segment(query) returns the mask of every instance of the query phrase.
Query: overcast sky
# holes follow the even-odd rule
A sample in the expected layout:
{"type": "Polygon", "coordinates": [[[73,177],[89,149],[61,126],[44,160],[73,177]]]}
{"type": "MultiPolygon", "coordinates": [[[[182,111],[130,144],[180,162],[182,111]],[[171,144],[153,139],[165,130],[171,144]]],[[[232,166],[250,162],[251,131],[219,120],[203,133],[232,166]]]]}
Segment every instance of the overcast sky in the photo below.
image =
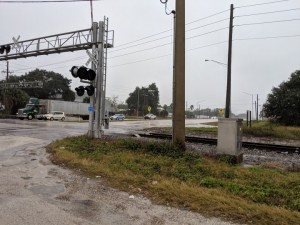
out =
{"type": "MultiPolygon", "coordinates": [[[[205,58],[227,64],[229,12],[230,4],[235,4],[234,18],[232,76],[232,113],[244,113],[247,109],[251,109],[251,93],[256,101],[256,94],[259,94],[259,105],[263,104],[272,88],[287,80],[292,72],[300,69],[300,0],[294,0],[284,1],[274,0],[186,0],[186,101],[188,106],[192,105],[203,108],[224,108],[225,104],[226,82],[226,67],[213,62],[205,62],[205,58]],[[287,22],[275,22],[284,20],[287,22]],[[270,4],[260,4],[274,2],[270,4]]],[[[172,31],[161,33],[173,28],[173,17],[165,14],[164,5],[158,0],[101,0],[93,3],[94,21],[102,21],[104,16],[109,17],[109,29],[115,31],[115,46],[108,53],[107,97],[118,96],[119,101],[125,101],[130,93],[138,86],[147,86],[152,83],[156,83],[160,92],[160,103],[169,105],[172,101],[172,31]],[[134,53],[139,50],[145,50],[134,53]]],[[[0,0],[0,44],[12,43],[12,37],[21,36],[20,40],[24,40],[88,28],[91,26],[90,2],[68,3],[37,3],[33,4],[11,3],[4,3],[0,0]]],[[[16,75],[21,75],[36,68],[58,72],[72,80],[72,90],[81,83],[72,77],[69,70],[73,65],[84,65],[88,57],[84,51],[68,53],[14,60],[10,60],[10,69],[16,75]],[[65,61],[76,57],[82,58],[72,61],[65,61]]],[[[175,9],[175,0],[169,0],[168,9],[175,9]]],[[[0,66],[0,71],[6,70],[6,62],[1,61],[0,66]]],[[[5,73],[0,73],[0,80],[5,79],[5,73]]]]}

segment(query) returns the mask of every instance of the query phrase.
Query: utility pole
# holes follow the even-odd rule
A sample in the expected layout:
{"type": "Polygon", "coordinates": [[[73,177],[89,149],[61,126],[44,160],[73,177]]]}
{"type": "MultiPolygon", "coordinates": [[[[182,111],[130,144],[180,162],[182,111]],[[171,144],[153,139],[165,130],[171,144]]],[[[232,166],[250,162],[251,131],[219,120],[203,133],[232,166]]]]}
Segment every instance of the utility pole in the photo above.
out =
{"type": "Polygon", "coordinates": [[[139,87],[137,90],[137,120],[138,118],[139,104],[139,87]]]}
{"type": "Polygon", "coordinates": [[[9,61],[7,61],[7,68],[6,72],[7,74],[6,78],[6,82],[8,82],[9,70],[9,61]]]}
{"type": "Polygon", "coordinates": [[[230,118],[231,106],[231,73],[232,55],[232,45],[233,27],[233,14],[234,8],[233,4],[231,4],[230,9],[230,15],[229,34],[229,39],[228,50],[228,54],[227,73],[227,85],[226,98],[225,117],[226,118],[230,118]]]}
{"type": "Polygon", "coordinates": [[[11,73],[13,72],[9,71],[9,61],[7,61],[6,68],[7,69],[0,72],[5,73],[6,73],[6,82],[8,82],[9,74],[13,74],[11,73]]]}
{"type": "Polygon", "coordinates": [[[185,0],[176,0],[176,8],[175,45],[175,71],[173,79],[173,123],[173,132],[172,141],[174,145],[178,145],[184,147],[185,147],[185,0]]]}
{"type": "Polygon", "coordinates": [[[256,112],[256,118],[258,122],[258,93],[257,95],[257,99],[256,112]]]}

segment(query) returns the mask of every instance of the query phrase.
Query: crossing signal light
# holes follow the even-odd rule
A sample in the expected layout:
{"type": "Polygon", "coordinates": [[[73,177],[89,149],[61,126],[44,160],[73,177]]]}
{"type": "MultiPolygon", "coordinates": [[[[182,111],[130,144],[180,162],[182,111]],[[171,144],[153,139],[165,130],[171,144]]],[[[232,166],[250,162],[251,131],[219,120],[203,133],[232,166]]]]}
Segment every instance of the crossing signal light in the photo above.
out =
{"type": "Polygon", "coordinates": [[[11,46],[9,45],[1,45],[0,48],[0,54],[4,54],[5,51],[6,53],[7,54],[10,52],[11,48],[11,46]]]}
{"type": "Polygon", "coordinates": [[[92,81],[95,80],[96,76],[96,74],[94,70],[87,68],[83,66],[79,67],[75,66],[73,66],[70,71],[73,77],[77,78],[78,76],[80,79],[92,81]]]}
{"type": "Polygon", "coordinates": [[[78,96],[83,96],[85,91],[85,88],[82,86],[78,86],[80,87],[75,88],[75,92],[76,91],[78,96]]]}
{"type": "Polygon", "coordinates": [[[87,86],[86,85],[85,89],[87,92],[88,96],[93,96],[95,92],[95,88],[91,85],[87,86]]]}

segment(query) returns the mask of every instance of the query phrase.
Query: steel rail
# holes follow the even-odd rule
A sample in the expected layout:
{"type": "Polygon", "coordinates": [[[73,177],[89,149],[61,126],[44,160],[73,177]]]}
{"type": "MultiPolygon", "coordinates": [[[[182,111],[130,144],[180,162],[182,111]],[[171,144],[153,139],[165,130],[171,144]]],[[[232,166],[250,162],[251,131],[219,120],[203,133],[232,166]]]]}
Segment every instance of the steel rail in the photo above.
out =
{"type": "MultiPolygon", "coordinates": [[[[263,143],[249,142],[245,142],[243,141],[241,146],[249,149],[253,149],[255,148],[257,149],[270,151],[279,152],[284,152],[290,154],[296,153],[300,154],[300,146],[296,146],[280,145],[263,143]]],[[[215,138],[207,138],[191,136],[186,136],[185,139],[187,142],[198,143],[203,143],[213,145],[217,145],[217,139],[215,138]]],[[[147,134],[138,134],[142,137],[154,138],[171,140],[172,139],[172,135],[168,134],[156,133],[149,133],[147,134]]]]}

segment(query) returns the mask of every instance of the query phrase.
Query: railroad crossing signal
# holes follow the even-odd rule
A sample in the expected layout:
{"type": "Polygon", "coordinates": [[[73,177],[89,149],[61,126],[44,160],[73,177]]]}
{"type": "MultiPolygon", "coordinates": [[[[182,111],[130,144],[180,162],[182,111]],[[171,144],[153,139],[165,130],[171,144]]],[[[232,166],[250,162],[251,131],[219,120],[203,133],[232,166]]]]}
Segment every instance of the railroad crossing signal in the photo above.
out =
{"type": "MultiPolygon", "coordinates": [[[[75,66],[73,66],[70,71],[73,77],[75,78],[79,78],[83,80],[87,80],[91,81],[95,80],[96,76],[96,74],[94,70],[87,68],[83,66],[79,67],[75,66]]],[[[95,92],[95,87],[92,85],[90,85],[85,87],[83,86],[76,87],[75,90],[78,96],[83,96],[85,91],[87,92],[88,96],[93,96],[95,92]]]]}
{"type": "Polygon", "coordinates": [[[80,79],[92,81],[95,79],[96,75],[95,71],[91,69],[87,68],[83,66],[82,66],[78,68],[77,66],[73,66],[70,71],[73,77],[77,78],[78,76],[80,79]]]}
{"type": "Polygon", "coordinates": [[[93,52],[93,54],[88,51],[90,50],[86,50],[87,55],[88,53],[89,58],[85,65],[88,66],[92,60],[93,62],[96,66],[98,62],[96,58],[98,49],[94,49],[96,50],[93,52]]]}
{"type": "Polygon", "coordinates": [[[9,45],[1,45],[0,48],[0,54],[4,54],[4,51],[7,55],[10,51],[11,49],[11,46],[9,45]]]}
{"type": "Polygon", "coordinates": [[[17,39],[14,37],[12,39],[14,43],[12,47],[13,50],[15,47],[15,49],[20,48],[20,46],[18,42],[20,38],[20,34],[17,39]]]}

